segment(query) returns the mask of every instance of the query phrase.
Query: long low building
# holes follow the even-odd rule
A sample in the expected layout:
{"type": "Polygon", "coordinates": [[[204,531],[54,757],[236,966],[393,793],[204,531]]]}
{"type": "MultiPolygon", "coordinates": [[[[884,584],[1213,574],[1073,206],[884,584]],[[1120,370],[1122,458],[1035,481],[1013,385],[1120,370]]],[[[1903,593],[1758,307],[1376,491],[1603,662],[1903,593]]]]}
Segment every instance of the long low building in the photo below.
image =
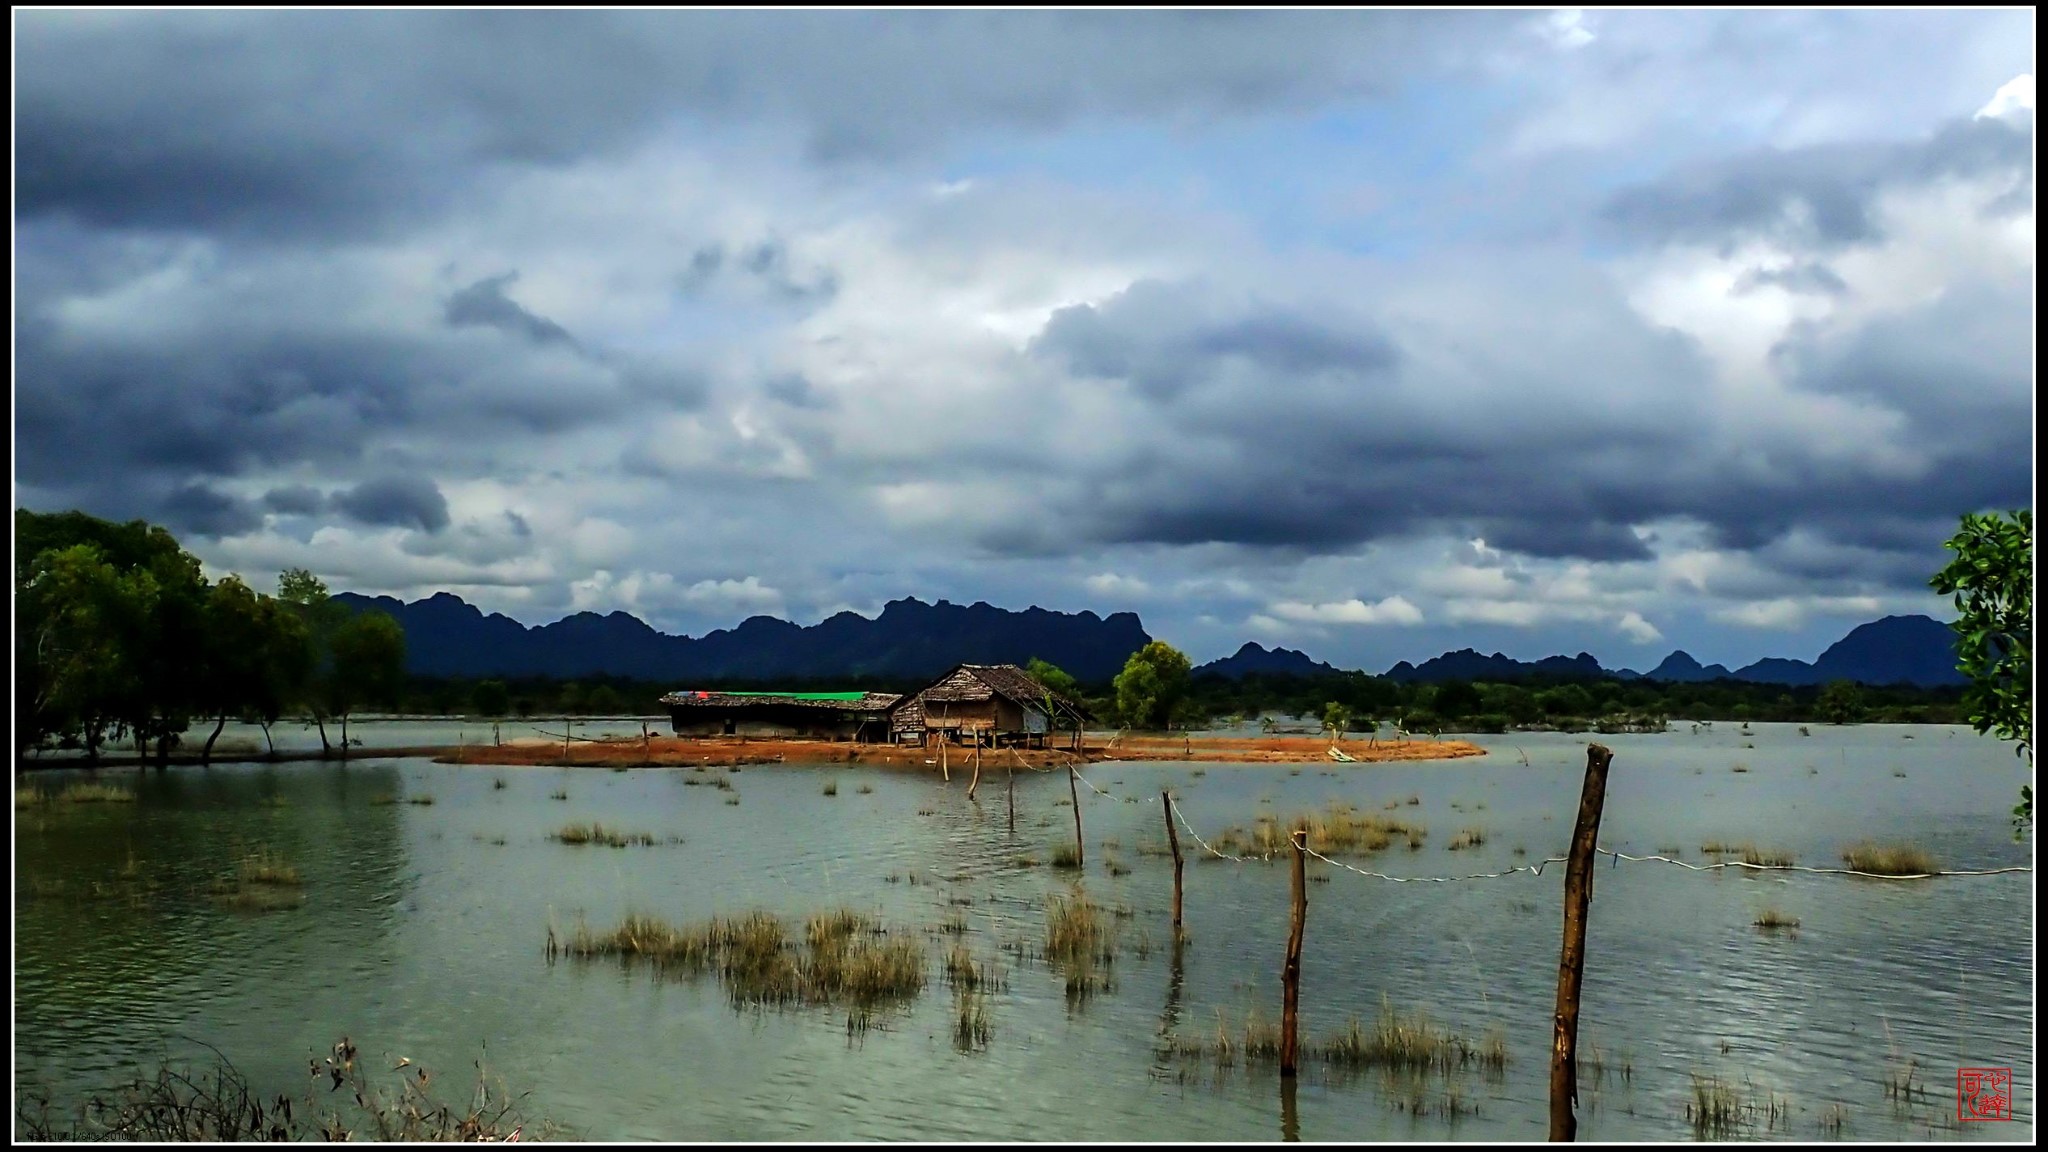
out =
{"type": "Polygon", "coordinates": [[[680,736],[739,736],[881,741],[889,739],[889,710],[902,698],[897,694],[854,691],[838,692],[731,692],[684,690],[660,698],[671,712],[673,732],[680,736]]]}

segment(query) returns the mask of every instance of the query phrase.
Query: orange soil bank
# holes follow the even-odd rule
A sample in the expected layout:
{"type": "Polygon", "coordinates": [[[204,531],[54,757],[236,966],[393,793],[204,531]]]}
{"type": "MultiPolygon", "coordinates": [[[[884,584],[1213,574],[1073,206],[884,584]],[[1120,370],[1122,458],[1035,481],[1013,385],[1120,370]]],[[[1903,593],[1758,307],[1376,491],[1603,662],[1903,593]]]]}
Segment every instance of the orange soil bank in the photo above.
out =
{"type": "MultiPolygon", "coordinates": [[[[439,762],[499,765],[630,767],[721,765],[757,763],[844,763],[923,768],[939,766],[941,754],[939,747],[791,739],[694,738],[656,737],[644,742],[638,739],[573,742],[565,752],[561,742],[521,741],[500,746],[476,745],[440,750],[439,762]]],[[[1081,759],[1085,762],[1172,760],[1233,763],[1332,763],[1326,741],[1315,738],[1260,737],[1251,738],[1147,736],[1087,740],[1081,759]]],[[[1470,742],[1448,741],[1365,742],[1348,740],[1337,747],[1360,763],[1451,759],[1484,754],[1470,742]]],[[[1033,768],[1065,765],[1075,757],[1062,749],[982,749],[984,769],[1021,762],[1033,768]]],[[[974,748],[954,746],[944,752],[950,770],[973,770],[974,748]]]]}

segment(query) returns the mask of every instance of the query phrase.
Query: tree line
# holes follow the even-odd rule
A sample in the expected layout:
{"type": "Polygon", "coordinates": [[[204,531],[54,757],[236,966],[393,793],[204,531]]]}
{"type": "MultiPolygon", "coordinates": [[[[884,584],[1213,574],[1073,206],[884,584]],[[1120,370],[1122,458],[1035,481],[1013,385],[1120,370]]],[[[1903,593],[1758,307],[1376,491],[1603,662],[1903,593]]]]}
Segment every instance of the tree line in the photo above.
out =
{"type": "Polygon", "coordinates": [[[16,668],[15,744],[18,758],[43,748],[81,749],[95,763],[108,745],[130,741],[162,766],[194,723],[214,722],[199,754],[204,761],[230,718],[257,723],[269,740],[270,726],[287,715],[302,716],[319,727],[324,752],[333,753],[326,724],[339,722],[341,754],[346,754],[348,717],[363,708],[395,702],[404,683],[405,635],[397,620],[377,610],[358,612],[331,598],[325,585],[304,568],[281,572],[275,596],[257,591],[236,574],[209,582],[196,559],[164,528],[139,520],[116,524],[75,511],[47,514],[16,509],[16,668]]]}

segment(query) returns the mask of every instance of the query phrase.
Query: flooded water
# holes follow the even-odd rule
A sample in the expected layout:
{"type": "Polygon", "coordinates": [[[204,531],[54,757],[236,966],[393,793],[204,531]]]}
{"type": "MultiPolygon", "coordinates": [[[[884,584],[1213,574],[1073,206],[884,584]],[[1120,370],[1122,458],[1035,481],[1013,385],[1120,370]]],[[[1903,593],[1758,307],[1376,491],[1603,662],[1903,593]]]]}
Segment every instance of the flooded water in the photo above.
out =
{"type": "MultiPolygon", "coordinates": [[[[1123,800],[1082,791],[1090,897],[1127,911],[1111,990],[1070,1007],[1058,975],[1004,947],[1043,944],[1047,896],[1068,891],[1073,874],[1018,863],[1072,840],[1064,776],[1018,773],[1016,833],[1009,832],[1000,770],[968,802],[965,779],[837,766],[750,766],[739,772],[474,767],[395,759],[99,773],[142,790],[139,801],[16,810],[16,1080],[67,1101],[164,1057],[220,1049],[270,1091],[299,1091],[307,1061],[346,1032],[365,1052],[464,1073],[479,1053],[543,1115],[590,1139],[1541,1140],[1561,921],[1562,869],[1463,884],[1393,884],[1313,865],[1301,984],[1305,1041],[1394,1005],[1476,1040],[1498,1028],[1510,1057],[1503,1074],[1336,1076],[1307,1061],[1291,1108],[1273,1066],[1162,1057],[1161,1034],[1204,1035],[1252,1010],[1277,1020],[1289,898],[1285,866],[1188,861],[1185,949],[1168,949],[1171,861],[1140,850],[1164,839],[1158,790],[1170,786],[1202,835],[1341,800],[1428,824],[1425,847],[1380,852],[1368,866],[1402,876],[1488,872],[1563,851],[1585,765],[1584,736],[1518,734],[1478,738],[1488,757],[1391,765],[1096,764],[1086,776],[1123,800]],[[1006,972],[985,1050],[955,1050],[952,999],[938,975],[951,935],[925,934],[930,985],[918,1001],[849,1040],[844,1009],[736,1010],[717,981],[658,981],[644,969],[545,960],[548,926],[608,928],[629,910],[683,921],[762,908],[794,918],[842,905],[915,929],[965,913],[967,944],[1006,972]],[[257,844],[281,850],[306,876],[303,907],[252,915],[218,906],[202,890],[257,844]],[[682,842],[621,849],[565,846],[546,837],[565,822],[593,820],[682,842]],[[79,893],[128,869],[162,881],[146,895],[84,900],[79,893]],[[1448,849],[1465,828],[1484,829],[1482,846],[1448,849]]],[[[1581,1027],[1581,1124],[1584,1140],[1688,1139],[1695,1077],[1720,1077],[1750,1100],[1790,1101],[1790,1113],[1733,1133],[1760,1138],[2033,1138],[2032,873],[1898,882],[1798,874],[1689,873],[1660,863],[1602,863],[1594,881],[1581,1027]],[[2012,1067],[2013,1123],[1956,1123],[1956,1067],[2012,1067]],[[1752,924],[1767,907],[1799,919],[1797,932],[1761,932],[1752,924]],[[1901,1104],[1884,1084],[1910,1064],[1918,1091],[1901,1104]]],[[[1598,738],[1616,751],[1600,841],[1628,853],[1742,840],[1825,867],[1861,838],[1912,840],[1952,869],[2031,863],[2006,823],[2023,771],[2007,744],[1939,726],[1721,726],[1598,738]]],[[[45,789],[84,773],[36,774],[45,789]]]]}

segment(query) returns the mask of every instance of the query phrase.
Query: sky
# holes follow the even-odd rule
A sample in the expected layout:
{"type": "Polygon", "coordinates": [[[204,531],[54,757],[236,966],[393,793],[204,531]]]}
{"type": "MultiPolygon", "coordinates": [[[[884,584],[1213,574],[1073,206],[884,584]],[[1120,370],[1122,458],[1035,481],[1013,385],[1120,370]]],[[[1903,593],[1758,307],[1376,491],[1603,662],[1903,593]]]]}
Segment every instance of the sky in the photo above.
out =
{"type": "Polygon", "coordinates": [[[1734,666],[1768,655],[1810,659],[1855,624],[1890,613],[1953,614],[1926,586],[1961,513],[2033,504],[2033,11],[995,12],[71,12],[15,10],[15,506],[163,522],[217,575],[308,567],[336,589],[414,599],[443,590],[530,624],[615,609],[690,635],[765,613],[806,623],[902,597],[1137,614],[1200,663],[1253,641],[1372,671],[1467,645],[1526,659],[1581,651],[1643,671],[1675,648],[1734,666]]]}

